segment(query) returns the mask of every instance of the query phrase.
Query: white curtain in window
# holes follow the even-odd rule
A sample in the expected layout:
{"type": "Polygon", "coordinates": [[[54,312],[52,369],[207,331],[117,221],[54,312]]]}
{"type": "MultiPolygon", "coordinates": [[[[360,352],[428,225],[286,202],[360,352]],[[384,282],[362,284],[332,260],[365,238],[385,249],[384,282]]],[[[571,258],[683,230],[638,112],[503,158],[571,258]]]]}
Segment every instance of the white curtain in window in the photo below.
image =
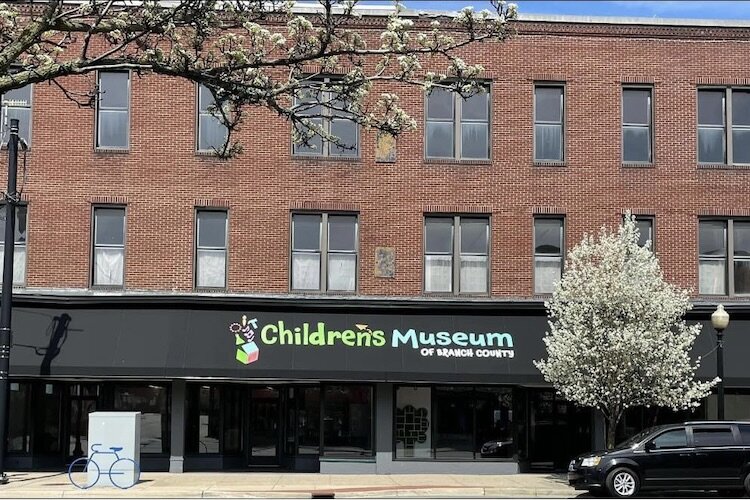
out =
{"type": "Polygon", "coordinates": [[[96,248],[95,255],[94,285],[108,285],[121,286],[123,282],[124,252],[124,248],[96,248]]]}
{"type": "Polygon", "coordinates": [[[724,260],[701,260],[699,266],[699,293],[707,295],[721,295],[726,294],[726,272],[724,260]]]}
{"type": "Polygon", "coordinates": [[[320,290],[320,254],[314,253],[296,253],[293,255],[292,270],[292,288],[296,290],[320,290]]]}
{"type": "Polygon", "coordinates": [[[460,265],[460,292],[465,293],[487,293],[487,256],[462,255],[460,265]]]}
{"type": "MultiPolygon", "coordinates": [[[[26,263],[26,247],[16,245],[14,252],[13,283],[15,285],[22,285],[25,283],[26,263]]],[[[4,249],[1,242],[0,244],[0,283],[2,282],[3,276],[4,249]]]]}
{"type": "Polygon", "coordinates": [[[562,257],[541,257],[537,256],[535,259],[535,271],[534,275],[535,281],[535,293],[542,294],[553,293],[556,283],[561,279],[562,265],[562,257]]]}
{"type": "Polygon", "coordinates": [[[425,259],[425,292],[452,292],[452,255],[427,255],[425,259]]]}
{"type": "Polygon", "coordinates": [[[336,291],[355,291],[356,263],[356,254],[343,254],[331,253],[328,257],[328,289],[336,291]]]}
{"type": "Polygon", "coordinates": [[[224,250],[214,250],[198,249],[197,254],[197,266],[198,270],[197,277],[197,287],[203,287],[224,288],[226,285],[226,254],[224,250]]]}

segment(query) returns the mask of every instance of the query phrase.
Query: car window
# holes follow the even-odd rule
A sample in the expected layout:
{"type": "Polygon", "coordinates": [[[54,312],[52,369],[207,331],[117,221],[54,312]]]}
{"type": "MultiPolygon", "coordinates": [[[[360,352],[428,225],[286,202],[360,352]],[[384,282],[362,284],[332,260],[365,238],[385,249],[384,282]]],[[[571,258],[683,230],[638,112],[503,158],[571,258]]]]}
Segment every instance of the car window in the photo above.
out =
{"type": "Polygon", "coordinates": [[[735,443],[731,428],[727,427],[723,428],[697,428],[693,427],[693,438],[695,447],[704,447],[721,446],[734,445],[735,443]]]}
{"type": "Polygon", "coordinates": [[[687,447],[687,434],[685,428],[681,428],[668,431],[661,434],[652,440],[655,449],[661,449],[682,448],[687,447]]]}
{"type": "Polygon", "coordinates": [[[750,425],[739,425],[740,434],[742,443],[746,445],[750,445],[750,425]]]}

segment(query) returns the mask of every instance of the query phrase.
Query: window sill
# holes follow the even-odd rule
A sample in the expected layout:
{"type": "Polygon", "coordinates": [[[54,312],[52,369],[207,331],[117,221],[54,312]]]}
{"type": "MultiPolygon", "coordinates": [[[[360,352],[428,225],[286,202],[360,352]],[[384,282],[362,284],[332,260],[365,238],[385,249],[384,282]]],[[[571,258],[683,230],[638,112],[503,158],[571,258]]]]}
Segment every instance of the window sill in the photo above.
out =
{"type": "Polygon", "coordinates": [[[194,291],[198,293],[227,293],[228,289],[226,287],[222,288],[214,287],[194,287],[194,291]]]}
{"type": "Polygon", "coordinates": [[[194,152],[196,156],[206,158],[207,158],[226,159],[222,157],[218,153],[212,150],[197,150],[194,152]]]}
{"type": "Polygon", "coordinates": [[[121,292],[125,291],[125,287],[123,286],[105,285],[90,285],[90,290],[101,291],[121,292]]]}
{"type": "Polygon", "coordinates": [[[542,161],[534,160],[533,162],[533,166],[538,167],[567,167],[567,162],[565,161],[542,161]]]}
{"type": "Polygon", "coordinates": [[[655,168],[655,164],[652,162],[622,162],[622,168],[633,169],[645,168],[646,169],[655,168]]]}
{"type": "Polygon", "coordinates": [[[447,158],[424,158],[424,163],[428,165],[432,164],[435,165],[467,165],[492,166],[492,159],[469,159],[447,158]]]}
{"type": "Polygon", "coordinates": [[[97,154],[101,154],[105,155],[112,154],[128,154],[130,151],[128,147],[128,149],[116,148],[95,148],[94,152],[97,154]]]}
{"type": "Polygon", "coordinates": [[[700,170],[750,170],[750,164],[707,164],[698,163],[697,168],[700,170]]]}
{"type": "Polygon", "coordinates": [[[349,296],[349,297],[358,295],[358,291],[335,291],[313,290],[300,290],[290,289],[289,292],[290,294],[305,295],[333,296],[349,296]]]}
{"type": "Polygon", "coordinates": [[[292,154],[292,160],[313,163],[338,162],[361,162],[361,156],[333,156],[311,155],[300,155],[292,154]]]}
{"type": "Polygon", "coordinates": [[[489,298],[491,295],[488,293],[458,293],[458,294],[450,292],[429,292],[423,291],[422,296],[430,298],[455,299],[457,300],[464,299],[485,298],[489,298]]]}

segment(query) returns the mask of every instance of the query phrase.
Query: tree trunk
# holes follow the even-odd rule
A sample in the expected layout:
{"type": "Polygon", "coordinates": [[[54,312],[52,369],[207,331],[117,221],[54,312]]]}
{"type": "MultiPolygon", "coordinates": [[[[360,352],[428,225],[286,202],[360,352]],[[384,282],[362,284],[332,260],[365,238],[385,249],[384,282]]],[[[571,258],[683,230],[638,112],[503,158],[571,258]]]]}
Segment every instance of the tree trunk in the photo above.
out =
{"type": "Polygon", "coordinates": [[[606,441],[607,449],[610,450],[614,448],[615,444],[617,424],[618,419],[607,416],[607,437],[606,441]]]}

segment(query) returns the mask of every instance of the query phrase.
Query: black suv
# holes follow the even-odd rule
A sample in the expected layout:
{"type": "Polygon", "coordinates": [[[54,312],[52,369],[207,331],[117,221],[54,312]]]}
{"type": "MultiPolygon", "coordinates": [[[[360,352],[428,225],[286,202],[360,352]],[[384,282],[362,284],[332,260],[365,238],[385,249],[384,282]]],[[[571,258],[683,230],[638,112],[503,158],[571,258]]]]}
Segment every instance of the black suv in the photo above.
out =
{"type": "Polygon", "coordinates": [[[659,426],[647,429],[617,446],[612,450],[581,455],[570,462],[568,474],[569,484],[577,489],[586,489],[597,495],[607,493],[620,498],[633,497],[641,490],[719,490],[722,496],[741,496],[746,492],[750,495],[750,422],[734,421],[701,421],[659,426]]]}

